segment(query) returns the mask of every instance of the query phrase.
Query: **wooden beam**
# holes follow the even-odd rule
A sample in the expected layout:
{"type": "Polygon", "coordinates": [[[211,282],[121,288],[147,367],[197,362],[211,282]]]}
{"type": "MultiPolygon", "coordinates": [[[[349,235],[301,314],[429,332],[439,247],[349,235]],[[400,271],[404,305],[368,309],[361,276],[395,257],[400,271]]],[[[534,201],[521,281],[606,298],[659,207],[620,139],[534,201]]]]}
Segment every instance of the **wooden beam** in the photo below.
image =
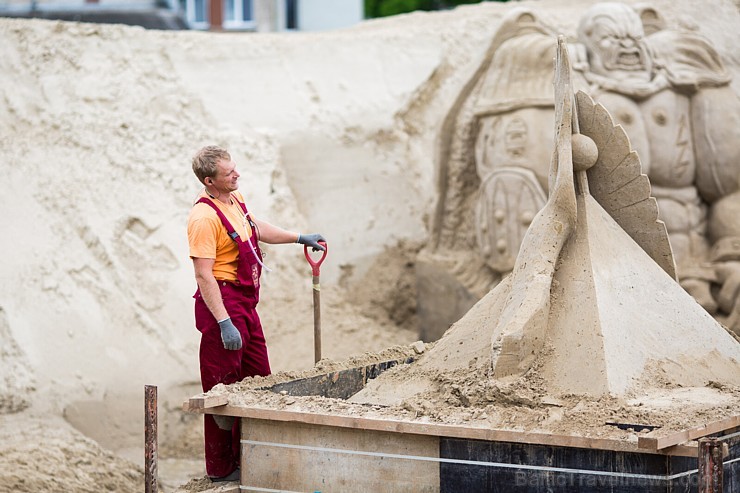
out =
{"type": "Polygon", "coordinates": [[[242,484],[251,486],[250,491],[274,491],[307,492],[330,491],[375,492],[390,491],[427,492],[440,491],[440,440],[437,436],[406,435],[375,431],[244,418],[241,424],[241,458],[242,484]],[[402,457],[420,457],[429,460],[410,460],[402,457]]]}
{"type": "Polygon", "coordinates": [[[389,360],[370,364],[365,366],[336,371],[276,384],[266,389],[276,393],[286,392],[292,396],[319,396],[343,399],[347,399],[364,388],[368,380],[376,377],[385,371],[398,365],[411,363],[415,360],[412,356],[397,360],[389,360]]]}
{"type": "Polygon", "coordinates": [[[658,451],[651,449],[642,451],[634,441],[618,439],[608,439],[511,430],[506,430],[477,427],[375,418],[356,417],[294,411],[223,405],[224,406],[193,411],[210,414],[287,422],[297,422],[318,425],[409,434],[427,435],[495,441],[593,449],[650,453],[679,456],[697,457],[697,447],[679,446],[658,451]]]}
{"type": "Polygon", "coordinates": [[[698,441],[691,441],[680,444],[671,446],[661,450],[660,452],[663,454],[672,456],[693,457],[697,457],[699,450],[698,441]]]}
{"type": "Polygon", "coordinates": [[[658,433],[657,431],[651,432],[643,436],[638,437],[638,447],[642,449],[658,451],[685,442],[730,429],[740,427],[740,415],[736,415],[721,420],[705,424],[697,427],[684,430],[661,437],[654,436],[658,433]]]}
{"type": "Polygon", "coordinates": [[[225,394],[201,394],[191,398],[183,403],[183,410],[186,412],[198,412],[206,409],[210,409],[226,405],[228,402],[228,396],[225,394]]]}

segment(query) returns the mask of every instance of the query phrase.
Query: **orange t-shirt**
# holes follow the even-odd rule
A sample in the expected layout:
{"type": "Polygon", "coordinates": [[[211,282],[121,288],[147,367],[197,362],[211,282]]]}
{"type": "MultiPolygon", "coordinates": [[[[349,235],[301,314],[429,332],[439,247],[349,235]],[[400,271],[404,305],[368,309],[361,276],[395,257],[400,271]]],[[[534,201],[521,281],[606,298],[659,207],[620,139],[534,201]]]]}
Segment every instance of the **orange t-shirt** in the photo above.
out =
{"type": "MultiPolygon", "coordinates": [[[[227,231],[215,211],[206,203],[196,203],[191,209],[188,220],[187,231],[190,257],[214,259],[213,274],[217,280],[235,281],[237,277],[237,269],[238,249],[236,244],[228,235],[227,231]]],[[[243,241],[247,241],[251,236],[251,229],[245,219],[241,208],[237,202],[233,200],[231,205],[227,205],[216,199],[211,199],[225,216],[243,241]]],[[[241,193],[232,191],[232,196],[245,203],[241,193]]],[[[210,198],[204,190],[199,197],[210,198]]]]}

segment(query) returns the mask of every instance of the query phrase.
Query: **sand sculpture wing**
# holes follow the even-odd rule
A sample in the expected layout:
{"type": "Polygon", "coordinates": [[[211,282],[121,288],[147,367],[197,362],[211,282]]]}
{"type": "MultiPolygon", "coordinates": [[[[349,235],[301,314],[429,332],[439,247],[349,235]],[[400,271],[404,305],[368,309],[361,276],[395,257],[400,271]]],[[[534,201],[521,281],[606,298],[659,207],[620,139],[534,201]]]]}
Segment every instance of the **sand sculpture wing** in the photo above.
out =
{"type": "Polygon", "coordinates": [[[579,128],[580,132],[594,140],[599,151],[599,156],[595,165],[587,171],[590,193],[610,215],[672,278],[676,279],[676,267],[665,224],[658,217],[657,201],[651,195],[651,189],[648,177],[642,173],[640,160],[637,152],[631,149],[629,138],[621,126],[615,125],[608,111],[600,104],[596,104],[590,96],[582,91],[578,91],[575,96],[579,128]]]}
{"type": "Polygon", "coordinates": [[[535,217],[525,235],[510,278],[511,287],[492,336],[492,365],[494,374],[497,378],[525,374],[543,349],[549,317],[552,279],[563,247],[575,228],[577,216],[577,206],[573,176],[572,147],[571,143],[573,106],[570,64],[564,37],[559,36],[555,67],[555,145],[550,168],[550,194],[547,202],[535,217]]]}

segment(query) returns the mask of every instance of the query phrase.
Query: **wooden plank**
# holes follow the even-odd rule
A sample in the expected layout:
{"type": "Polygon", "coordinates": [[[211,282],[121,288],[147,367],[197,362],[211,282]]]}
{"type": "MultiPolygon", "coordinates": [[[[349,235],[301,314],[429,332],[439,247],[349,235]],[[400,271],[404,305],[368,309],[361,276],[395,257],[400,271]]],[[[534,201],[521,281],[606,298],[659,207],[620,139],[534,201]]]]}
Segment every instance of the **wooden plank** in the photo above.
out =
{"type": "Polygon", "coordinates": [[[414,361],[413,356],[404,359],[379,362],[360,367],[337,371],[306,378],[294,380],[273,385],[268,389],[276,393],[285,392],[293,396],[319,396],[342,399],[347,399],[364,388],[368,380],[375,378],[385,371],[400,364],[407,364],[414,361]]]}
{"type": "Polygon", "coordinates": [[[358,392],[365,386],[366,382],[362,368],[351,368],[353,369],[339,371],[307,378],[300,379],[274,385],[268,389],[275,393],[285,392],[289,395],[294,396],[304,396],[321,395],[319,396],[341,399],[346,399],[358,392]]]}
{"type": "Polygon", "coordinates": [[[680,444],[664,448],[660,452],[666,455],[688,457],[694,458],[698,456],[698,442],[694,441],[691,441],[680,444]]]}
{"type": "Polygon", "coordinates": [[[387,419],[330,415],[326,414],[225,405],[200,411],[205,413],[284,422],[292,422],[348,428],[411,434],[464,438],[479,440],[498,441],[605,450],[651,453],[682,456],[691,452],[689,457],[696,457],[696,450],[678,447],[669,451],[643,450],[633,441],[530,432],[430,423],[425,423],[387,419]]]}
{"type": "Polygon", "coordinates": [[[665,456],[643,453],[557,447],[544,445],[498,442],[484,442],[473,440],[441,438],[440,443],[440,457],[447,459],[476,461],[480,464],[470,464],[440,463],[440,491],[463,492],[498,491],[525,493],[540,493],[544,491],[562,493],[585,493],[608,492],[631,493],[667,493],[666,486],[662,481],[645,481],[637,478],[606,476],[585,474],[580,471],[592,471],[598,473],[623,473],[639,475],[665,475],[668,460],[665,456]],[[507,467],[488,466],[484,463],[501,463],[511,465],[507,467]],[[542,467],[560,469],[560,471],[538,469],[542,467]]]}
{"type": "Polygon", "coordinates": [[[736,415],[721,420],[709,423],[661,437],[657,437],[658,432],[652,432],[638,438],[638,447],[643,449],[659,451],[678,444],[730,429],[735,428],[740,426],[740,415],[736,415]]]}
{"type": "Polygon", "coordinates": [[[241,455],[242,485],[251,491],[338,491],[369,492],[392,491],[439,492],[440,465],[434,459],[439,459],[439,438],[434,436],[406,435],[368,430],[272,421],[244,418],[241,428],[241,455]],[[410,460],[409,456],[427,458],[433,460],[410,460]]]}
{"type": "MultiPolygon", "coordinates": [[[[369,364],[364,367],[348,369],[277,384],[268,389],[274,392],[286,391],[289,395],[299,396],[318,395],[331,398],[346,399],[363,388],[369,379],[375,378],[383,372],[400,364],[408,364],[414,361],[413,356],[397,360],[391,360],[369,364]]],[[[228,398],[226,394],[210,394],[204,393],[191,398],[183,404],[183,410],[187,412],[195,412],[228,404],[228,398]]]]}
{"type": "Polygon", "coordinates": [[[183,410],[187,412],[198,412],[206,409],[210,409],[226,405],[228,402],[228,396],[225,394],[201,394],[191,398],[183,403],[183,410]]]}
{"type": "Polygon", "coordinates": [[[644,449],[657,451],[688,440],[688,435],[687,430],[663,437],[658,437],[646,435],[638,437],[638,447],[644,449]]]}

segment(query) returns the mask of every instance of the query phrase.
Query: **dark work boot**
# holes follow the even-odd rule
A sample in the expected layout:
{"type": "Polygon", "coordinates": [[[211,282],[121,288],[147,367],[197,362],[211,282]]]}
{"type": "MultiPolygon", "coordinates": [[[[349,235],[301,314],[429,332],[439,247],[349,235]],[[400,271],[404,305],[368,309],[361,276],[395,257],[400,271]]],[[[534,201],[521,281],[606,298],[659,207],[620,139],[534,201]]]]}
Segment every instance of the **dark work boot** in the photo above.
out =
{"type": "Polygon", "coordinates": [[[208,477],[213,482],[239,481],[240,477],[240,468],[236,468],[233,472],[225,476],[219,477],[208,477]]]}

